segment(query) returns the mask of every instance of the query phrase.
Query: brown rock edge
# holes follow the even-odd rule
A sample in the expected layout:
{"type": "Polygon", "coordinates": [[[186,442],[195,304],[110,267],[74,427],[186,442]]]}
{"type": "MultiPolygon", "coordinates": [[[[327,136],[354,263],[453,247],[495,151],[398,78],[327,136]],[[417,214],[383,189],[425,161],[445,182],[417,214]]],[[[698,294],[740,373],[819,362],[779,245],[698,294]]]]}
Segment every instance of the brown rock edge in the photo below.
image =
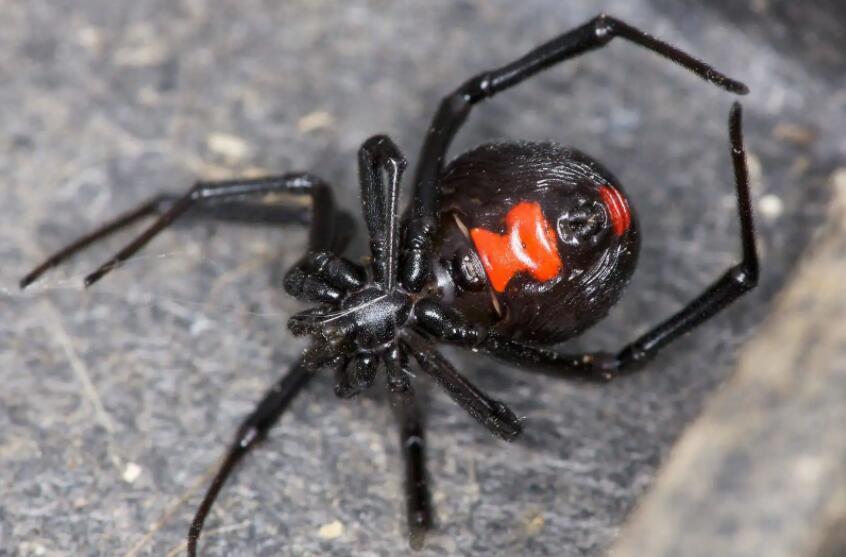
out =
{"type": "Polygon", "coordinates": [[[741,354],[736,372],[677,443],[650,492],[636,509],[609,554],[615,557],[702,556],[834,557],[846,555],[846,340],[846,169],[842,168],[831,176],[832,198],[828,216],[794,278],[782,294],[764,327],[741,354]]]}

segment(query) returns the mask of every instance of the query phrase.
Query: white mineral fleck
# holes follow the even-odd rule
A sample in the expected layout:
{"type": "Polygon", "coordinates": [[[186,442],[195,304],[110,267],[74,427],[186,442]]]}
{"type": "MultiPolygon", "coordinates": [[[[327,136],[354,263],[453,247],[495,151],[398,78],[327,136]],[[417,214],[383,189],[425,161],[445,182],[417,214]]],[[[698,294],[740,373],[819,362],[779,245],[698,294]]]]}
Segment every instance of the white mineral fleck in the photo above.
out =
{"type": "Polygon", "coordinates": [[[344,531],[344,525],[340,521],[336,520],[324,525],[319,529],[318,534],[320,538],[328,540],[335,539],[343,535],[344,531]]]}

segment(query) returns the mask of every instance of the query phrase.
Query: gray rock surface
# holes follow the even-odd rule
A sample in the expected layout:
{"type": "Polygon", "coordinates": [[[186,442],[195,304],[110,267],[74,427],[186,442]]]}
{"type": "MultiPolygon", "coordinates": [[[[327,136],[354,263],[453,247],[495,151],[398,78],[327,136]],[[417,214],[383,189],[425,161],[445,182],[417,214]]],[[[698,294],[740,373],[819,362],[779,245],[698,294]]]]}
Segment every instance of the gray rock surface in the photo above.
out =
{"type": "Polygon", "coordinates": [[[846,419],[846,329],[842,324],[846,304],[846,168],[835,174],[829,217],[795,277],[782,293],[766,324],[741,353],[738,369],[673,449],[672,457],[615,545],[614,557],[710,557],[738,557],[761,555],[772,557],[836,557],[846,555],[846,436],[841,431],[846,419]]]}
{"type": "MultiPolygon", "coordinates": [[[[80,278],[113,251],[121,239],[91,250],[23,295],[15,288],[19,276],[47,253],[114,214],[161,190],[182,191],[194,179],[305,169],[336,183],[342,202],[357,206],[355,152],[369,134],[387,131],[413,160],[439,97],[474,73],[510,59],[593,16],[599,8],[587,1],[366,2],[154,0],[57,2],[0,0],[0,313],[0,555],[162,555],[183,553],[183,536],[212,469],[241,419],[302,348],[286,331],[284,319],[299,307],[279,289],[280,272],[303,252],[303,232],[204,223],[163,234],[142,257],[85,293],[80,278]]],[[[640,374],[603,388],[573,385],[525,373],[469,353],[452,356],[469,377],[526,417],[526,434],[512,445],[496,441],[435,389],[425,389],[437,528],[420,555],[602,555],[679,435],[733,368],[736,352],[761,322],[824,213],[828,178],[844,160],[843,8],[819,3],[796,9],[787,2],[714,2],[702,7],[663,0],[610,1],[602,8],[702,57],[747,83],[754,92],[744,100],[764,272],[760,289],[670,349],[640,374]]],[[[627,295],[606,321],[571,346],[612,349],[676,310],[737,259],[738,242],[725,121],[732,98],[652,55],[616,41],[611,47],[555,69],[478,108],[459,137],[454,152],[496,138],[550,139],[573,144],[600,158],[627,184],[645,229],[642,261],[627,295]]],[[[329,376],[318,379],[227,486],[207,524],[202,555],[406,555],[399,457],[393,425],[381,392],[348,403],[334,399],[329,376]]]]}

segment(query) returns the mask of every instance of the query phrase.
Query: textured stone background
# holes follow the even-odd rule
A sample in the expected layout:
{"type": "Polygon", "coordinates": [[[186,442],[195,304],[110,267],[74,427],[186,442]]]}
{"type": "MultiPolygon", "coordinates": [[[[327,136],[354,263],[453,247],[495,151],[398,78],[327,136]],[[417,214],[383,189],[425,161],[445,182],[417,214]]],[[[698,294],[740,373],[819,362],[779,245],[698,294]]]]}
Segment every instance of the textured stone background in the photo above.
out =
{"type": "MultiPolygon", "coordinates": [[[[337,185],[341,199],[356,205],[355,151],[368,134],[389,132],[413,161],[429,118],[441,95],[475,72],[511,60],[542,41],[585,21],[601,8],[592,2],[523,1],[385,2],[142,0],[132,3],[86,0],[70,3],[0,0],[0,294],[0,555],[180,555],[187,526],[213,467],[242,417],[303,347],[285,332],[285,317],[298,307],[278,290],[278,274],[302,252],[303,232],[204,223],[165,234],[142,257],[85,293],[79,277],[106,258],[121,240],[93,249],[22,296],[15,286],[23,271],[64,242],[159,190],[181,191],[197,176],[211,178],[295,169],[313,170],[337,185]]],[[[426,392],[437,529],[420,555],[602,555],[680,433],[733,368],[736,352],[762,320],[824,213],[829,178],[844,161],[844,9],[835,3],[713,2],[704,7],[663,0],[610,1],[600,7],[688,50],[746,82],[754,92],[744,100],[764,270],[761,288],[662,355],[644,373],[602,388],[577,386],[538,377],[468,354],[454,355],[463,371],[527,418],[525,435],[511,446],[495,440],[434,389],[426,392]]],[[[603,324],[573,345],[611,349],[677,309],[737,258],[737,232],[725,123],[731,98],[651,54],[616,41],[611,47],[546,73],[476,110],[454,151],[494,138],[552,139],[576,145],[602,159],[632,192],[645,231],[642,261],[627,297],[603,324]]],[[[350,403],[334,400],[329,376],[318,379],[222,493],[204,536],[203,555],[405,555],[399,457],[393,423],[379,391],[350,403]]]]}
{"type": "Polygon", "coordinates": [[[741,351],[737,370],[708,402],[704,410],[676,444],[654,484],[614,544],[613,557],[741,557],[763,555],[770,557],[841,557],[846,554],[846,441],[843,430],[846,414],[846,329],[842,324],[846,306],[846,167],[833,176],[828,218],[789,284],[784,288],[760,331],[741,351]]]}

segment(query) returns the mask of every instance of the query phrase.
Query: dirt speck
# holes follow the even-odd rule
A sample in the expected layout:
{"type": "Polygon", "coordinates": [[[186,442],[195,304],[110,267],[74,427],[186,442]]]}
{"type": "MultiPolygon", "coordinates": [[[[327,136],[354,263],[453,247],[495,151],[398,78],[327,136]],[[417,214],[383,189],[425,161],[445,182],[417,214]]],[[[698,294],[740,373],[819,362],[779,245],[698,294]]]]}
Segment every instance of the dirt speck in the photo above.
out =
{"type": "Polygon", "coordinates": [[[344,525],[340,521],[336,520],[320,527],[318,531],[318,536],[322,539],[329,540],[336,539],[343,535],[344,531],[344,525]]]}

